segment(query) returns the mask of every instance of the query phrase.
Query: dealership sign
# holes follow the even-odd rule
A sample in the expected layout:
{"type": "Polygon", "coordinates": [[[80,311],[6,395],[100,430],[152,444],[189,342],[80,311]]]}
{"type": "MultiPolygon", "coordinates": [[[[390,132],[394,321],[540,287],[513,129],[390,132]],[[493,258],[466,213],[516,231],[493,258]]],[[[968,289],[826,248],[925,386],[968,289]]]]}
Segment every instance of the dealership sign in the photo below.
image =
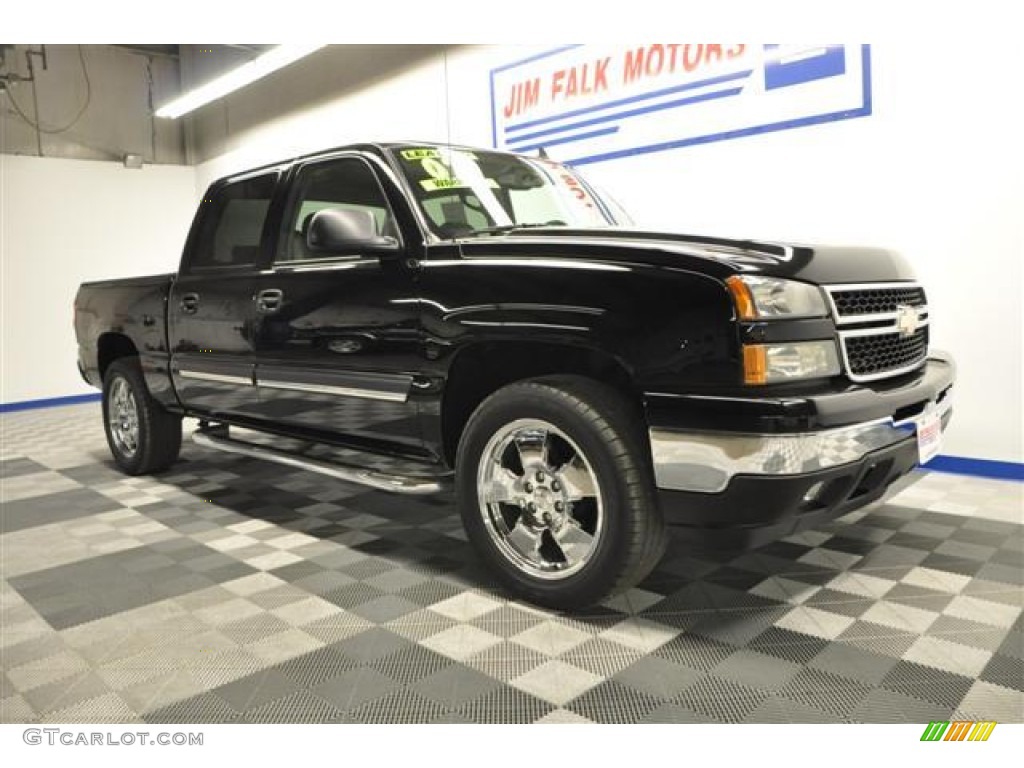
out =
{"type": "Polygon", "coordinates": [[[664,44],[624,45],[575,45],[554,50],[491,70],[492,137],[496,148],[532,152],[542,148],[554,157],[579,164],[798,127],[871,114],[870,53],[868,45],[664,44]]]}

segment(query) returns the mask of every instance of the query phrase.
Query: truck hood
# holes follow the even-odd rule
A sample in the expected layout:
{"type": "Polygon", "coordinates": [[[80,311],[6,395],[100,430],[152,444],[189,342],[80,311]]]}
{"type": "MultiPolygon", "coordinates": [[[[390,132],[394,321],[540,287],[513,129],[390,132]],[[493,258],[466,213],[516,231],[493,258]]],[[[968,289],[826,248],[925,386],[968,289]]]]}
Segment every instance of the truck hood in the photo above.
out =
{"type": "Polygon", "coordinates": [[[706,236],[611,228],[576,229],[564,227],[520,228],[499,234],[481,235],[460,239],[459,244],[464,257],[564,258],[656,266],[705,273],[722,279],[734,274],[758,274],[797,279],[818,284],[829,284],[910,280],[914,275],[908,264],[898,253],[882,248],[789,243],[728,239],[706,236]]]}

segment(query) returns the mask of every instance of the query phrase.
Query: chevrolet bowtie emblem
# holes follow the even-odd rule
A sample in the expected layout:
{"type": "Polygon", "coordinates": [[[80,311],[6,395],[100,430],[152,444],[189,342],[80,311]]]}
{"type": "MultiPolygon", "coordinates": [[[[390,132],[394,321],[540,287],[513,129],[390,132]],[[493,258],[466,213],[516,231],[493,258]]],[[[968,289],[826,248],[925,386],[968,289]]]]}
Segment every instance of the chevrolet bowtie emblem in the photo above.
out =
{"type": "Polygon", "coordinates": [[[917,311],[914,307],[907,305],[898,305],[896,309],[896,324],[901,336],[908,337],[914,334],[917,330],[919,326],[919,317],[917,311]]]}

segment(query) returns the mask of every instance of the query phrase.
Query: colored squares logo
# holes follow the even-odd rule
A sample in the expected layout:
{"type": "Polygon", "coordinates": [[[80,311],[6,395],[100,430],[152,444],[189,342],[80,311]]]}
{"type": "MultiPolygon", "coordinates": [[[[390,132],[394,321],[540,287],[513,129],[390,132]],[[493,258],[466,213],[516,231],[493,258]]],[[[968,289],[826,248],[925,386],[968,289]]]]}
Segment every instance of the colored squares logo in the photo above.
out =
{"type": "Polygon", "coordinates": [[[996,725],[995,721],[932,721],[926,727],[920,741],[987,741],[996,725]]]}

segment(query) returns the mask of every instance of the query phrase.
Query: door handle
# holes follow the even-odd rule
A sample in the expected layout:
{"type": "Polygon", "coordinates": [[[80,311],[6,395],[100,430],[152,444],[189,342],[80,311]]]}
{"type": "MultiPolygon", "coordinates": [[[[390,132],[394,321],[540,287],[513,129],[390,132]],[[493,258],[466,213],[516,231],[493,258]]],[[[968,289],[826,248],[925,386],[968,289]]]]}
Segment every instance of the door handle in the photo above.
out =
{"type": "Polygon", "coordinates": [[[186,293],[181,296],[180,305],[183,311],[188,314],[193,314],[197,311],[199,303],[199,295],[196,293],[186,293]]]}
{"type": "Polygon", "coordinates": [[[283,302],[283,291],[279,289],[266,289],[260,291],[255,297],[258,310],[263,313],[273,313],[279,311],[283,302]]]}

